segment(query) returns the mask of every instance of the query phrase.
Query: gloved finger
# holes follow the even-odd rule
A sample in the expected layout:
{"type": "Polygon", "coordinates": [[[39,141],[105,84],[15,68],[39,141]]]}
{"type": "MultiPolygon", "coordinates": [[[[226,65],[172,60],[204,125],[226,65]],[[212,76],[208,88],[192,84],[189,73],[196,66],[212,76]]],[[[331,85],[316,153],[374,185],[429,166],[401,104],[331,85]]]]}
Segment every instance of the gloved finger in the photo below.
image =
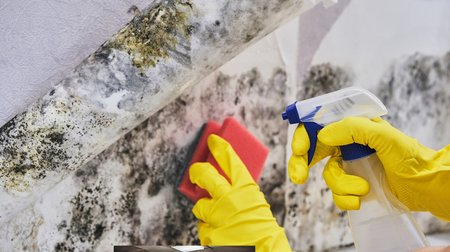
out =
{"type": "Polygon", "coordinates": [[[385,122],[381,117],[377,117],[375,118],[369,119],[374,122],[379,123],[385,122]]]}
{"type": "MultiPolygon", "coordinates": [[[[308,159],[308,151],[310,147],[310,142],[309,137],[305,128],[303,124],[299,124],[299,125],[295,131],[292,142],[292,148],[294,155],[301,156],[305,155],[308,159]]],[[[323,159],[329,156],[335,156],[340,155],[340,149],[334,146],[329,146],[324,144],[318,140],[315,148],[314,155],[309,165],[309,169],[310,168],[323,159]]]]}
{"type": "Polygon", "coordinates": [[[213,206],[215,202],[215,200],[208,198],[203,198],[199,200],[198,200],[193,209],[194,210],[192,210],[197,219],[199,219],[204,222],[209,223],[209,216],[210,212],[213,208],[213,206]]]}
{"type": "Polygon", "coordinates": [[[359,196],[355,196],[349,195],[344,196],[338,195],[333,193],[333,200],[336,206],[341,210],[359,210],[361,205],[361,200],[359,196]]]}
{"type": "Polygon", "coordinates": [[[357,143],[367,145],[371,148],[376,150],[385,167],[389,163],[395,163],[399,160],[404,160],[409,157],[403,156],[410,152],[398,151],[401,150],[409,150],[417,144],[417,140],[408,137],[400,131],[393,127],[387,122],[378,117],[371,120],[365,118],[353,117],[348,117],[336,123],[331,124],[323,129],[319,133],[318,138],[324,143],[330,145],[344,145],[352,143],[357,143]]]}
{"type": "Polygon", "coordinates": [[[301,184],[305,183],[308,177],[309,171],[307,155],[303,155],[299,156],[294,154],[291,157],[288,164],[288,170],[289,176],[292,182],[296,184],[301,184]]]}
{"type": "Polygon", "coordinates": [[[340,148],[338,147],[326,145],[320,141],[317,141],[317,143],[314,155],[309,166],[310,167],[311,167],[320,161],[327,157],[332,156],[339,156],[341,155],[340,148]]]}
{"type": "Polygon", "coordinates": [[[213,230],[213,229],[209,224],[202,221],[199,221],[198,226],[198,232],[199,240],[201,241],[201,245],[204,246],[206,246],[213,245],[209,235],[213,230]]]}
{"type": "Polygon", "coordinates": [[[227,193],[231,188],[229,183],[223,176],[219,174],[215,167],[208,163],[203,163],[199,162],[192,165],[189,170],[190,178],[191,182],[198,185],[202,188],[208,191],[212,198],[218,199],[227,193]]]}
{"type": "Polygon", "coordinates": [[[301,184],[305,183],[308,177],[309,173],[309,169],[324,158],[331,155],[335,156],[336,155],[340,155],[340,151],[338,147],[326,146],[322,144],[324,146],[318,146],[315,154],[310,164],[308,166],[308,159],[307,154],[303,155],[297,155],[293,154],[290,159],[288,163],[288,171],[290,179],[296,184],[301,184]]]}
{"type": "Polygon", "coordinates": [[[251,176],[249,172],[239,157],[235,152],[230,144],[219,136],[213,134],[208,137],[208,146],[212,154],[219,165],[224,172],[230,180],[233,186],[241,186],[249,184],[256,184],[251,176]]]}
{"type": "Polygon", "coordinates": [[[323,176],[327,185],[331,190],[335,194],[343,196],[349,195],[358,196],[363,196],[368,194],[370,189],[368,182],[362,178],[357,176],[346,174],[342,167],[342,157],[331,157],[326,164],[323,172],[323,176]]]}
{"type": "Polygon", "coordinates": [[[303,124],[301,123],[300,123],[295,130],[291,146],[292,148],[293,153],[298,156],[305,155],[308,151],[310,147],[310,142],[309,137],[305,128],[303,124]]]}
{"type": "MultiPolygon", "coordinates": [[[[310,147],[310,142],[309,137],[305,128],[303,124],[299,124],[299,125],[295,131],[294,134],[291,146],[294,154],[298,156],[306,155],[310,147]]],[[[321,160],[329,156],[336,155],[340,155],[340,150],[333,146],[328,146],[317,140],[314,156],[310,166],[311,167],[316,163],[321,160]]]]}
{"type": "Polygon", "coordinates": [[[348,117],[340,121],[331,124],[325,127],[319,132],[318,137],[320,141],[327,145],[336,146],[349,145],[347,144],[356,143],[366,145],[378,151],[378,149],[383,148],[385,141],[379,141],[379,139],[385,138],[384,134],[386,130],[384,124],[369,120],[370,119],[359,117],[348,117]]]}

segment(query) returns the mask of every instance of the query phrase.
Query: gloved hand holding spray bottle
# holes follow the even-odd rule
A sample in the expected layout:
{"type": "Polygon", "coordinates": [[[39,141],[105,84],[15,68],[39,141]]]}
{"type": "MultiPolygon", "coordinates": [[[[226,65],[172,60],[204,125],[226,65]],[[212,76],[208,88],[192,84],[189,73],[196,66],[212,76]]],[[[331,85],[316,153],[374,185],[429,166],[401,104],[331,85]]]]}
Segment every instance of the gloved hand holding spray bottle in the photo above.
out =
{"type": "MultiPolygon", "coordinates": [[[[408,208],[395,197],[390,191],[383,166],[375,151],[367,146],[356,143],[340,147],[343,160],[343,168],[346,173],[361,177],[369,183],[370,189],[369,193],[361,198],[361,209],[348,211],[349,220],[356,249],[360,252],[402,252],[430,246],[427,240],[417,224],[408,208]]],[[[289,105],[283,115],[284,120],[288,119],[291,124],[303,123],[309,137],[310,145],[308,152],[308,164],[310,164],[315,152],[317,140],[317,132],[324,127],[347,117],[363,117],[371,119],[387,114],[387,110],[380,100],[368,91],[361,88],[351,87],[289,105]]]]}

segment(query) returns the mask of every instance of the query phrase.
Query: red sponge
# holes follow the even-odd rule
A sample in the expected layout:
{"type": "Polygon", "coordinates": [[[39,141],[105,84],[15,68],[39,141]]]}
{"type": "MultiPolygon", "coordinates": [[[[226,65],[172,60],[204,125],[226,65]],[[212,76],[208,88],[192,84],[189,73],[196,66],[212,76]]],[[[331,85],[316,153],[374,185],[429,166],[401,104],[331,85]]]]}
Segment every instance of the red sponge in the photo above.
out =
{"type": "Polygon", "coordinates": [[[206,162],[207,158],[210,153],[209,149],[207,145],[207,139],[209,135],[214,134],[218,134],[221,127],[218,123],[213,121],[209,121],[205,126],[203,130],[202,134],[199,139],[195,150],[193,154],[185,172],[178,186],[178,190],[182,193],[188,198],[195,202],[196,202],[201,198],[210,197],[209,193],[195,184],[192,184],[189,177],[189,169],[191,165],[197,162],[206,162]]]}
{"type": "Polygon", "coordinates": [[[208,122],[205,127],[190,161],[187,169],[178,187],[178,190],[194,202],[196,202],[200,199],[206,197],[210,197],[209,193],[205,190],[196,185],[191,183],[189,177],[189,169],[192,164],[196,162],[209,162],[217,169],[219,173],[229,180],[220,167],[210,152],[207,145],[207,139],[210,134],[215,134],[228,141],[247,168],[255,181],[256,182],[259,180],[264,164],[269,152],[269,150],[260,142],[237,121],[233,118],[230,117],[225,119],[222,126],[213,121],[208,122]]]}

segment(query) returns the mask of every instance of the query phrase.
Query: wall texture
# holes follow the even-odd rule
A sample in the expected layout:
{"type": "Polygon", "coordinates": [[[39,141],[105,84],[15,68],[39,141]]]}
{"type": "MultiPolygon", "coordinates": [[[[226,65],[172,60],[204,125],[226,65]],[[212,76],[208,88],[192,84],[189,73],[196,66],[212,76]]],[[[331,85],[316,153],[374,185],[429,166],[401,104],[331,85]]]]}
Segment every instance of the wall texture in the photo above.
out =
{"type": "MultiPolygon", "coordinates": [[[[187,40],[181,40],[179,26],[175,36],[182,44],[178,51],[171,51],[171,40],[165,44],[170,60],[152,61],[129,55],[121,41],[128,30],[122,30],[91,57],[84,62],[57,87],[43,99],[59,102],[60,95],[72,90],[72,85],[80,85],[83,97],[93,97],[90,106],[77,105],[77,99],[68,97],[70,102],[84,110],[78,113],[55,106],[34,106],[33,113],[46,112],[51,123],[60,124],[59,118],[73,118],[74,125],[70,126],[72,134],[83,133],[86,142],[96,141],[99,154],[94,156],[91,145],[82,145],[78,153],[93,153],[84,156],[86,161],[80,168],[56,173],[52,179],[56,185],[46,187],[30,201],[6,220],[4,212],[0,212],[3,220],[0,230],[1,251],[111,251],[111,244],[144,245],[199,244],[197,233],[197,221],[191,211],[194,204],[175,191],[177,178],[181,175],[194,139],[205,121],[214,120],[220,123],[229,115],[235,118],[271,150],[259,183],[279,224],[284,227],[293,251],[321,251],[353,245],[346,213],[334,207],[331,195],[322,178],[323,162],[312,168],[307,182],[303,185],[293,185],[286,173],[286,163],[291,153],[290,142],[294,128],[280,118],[287,104],[349,86],[360,86],[368,89],[381,98],[390,112],[385,119],[426,146],[437,149],[450,143],[450,133],[445,130],[448,120],[450,95],[448,35],[437,32],[436,38],[424,40],[432,29],[445,28],[449,17],[436,9],[448,10],[449,5],[437,0],[424,7],[421,1],[414,1],[406,13],[401,4],[381,0],[375,5],[370,1],[361,0],[356,2],[342,1],[328,9],[318,5],[293,22],[272,33],[208,76],[197,85],[188,84],[177,91],[150,78],[154,72],[140,68],[144,64],[150,69],[168,69],[165,64],[190,65],[188,58],[177,52],[185,52],[187,40]],[[101,137],[85,135],[91,131],[82,128],[91,125],[95,117],[82,115],[88,112],[120,114],[134,106],[143,111],[155,103],[168,105],[153,108],[154,114],[135,127],[121,122],[136,118],[119,115],[115,125],[129,125],[114,139],[107,135],[101,137]],[[163,91],[169,90],[173,99],[148,97],[148,103],[133,106],[131,94],[144,92],[150,85],[163,91]],[[137,84],[124,90],[121,81],[125,79],[137,84]],[[421,25],[409,30],[408,22],[418,22],[417,18],[422,18],[421,25]],[[368,16],[377,14],[386,18],[381,21],[375,18],[363,19],[359,15],[368,16]],[[65,117],[50,115],[64,111],[72,113],[65,117]],[[406,45],[399,34],[413,38],[406,45]],[[401,20],[390,26],[384,21],[397,19],[401,20]],[[94,84],[103,82],[106,88],[94,84]],[[409,15],[416,12],[413,21],[409,15]]],[[[230,20],[216,12],[209,19],[198,25],[210,36],[206,43],[211,46],[230,35],[229,22],[249,21],[253,15],[241,15],[237,21],[230,20]]],[[[65,133],[56,130],[39,135],[39,144],[48,146],[48,151],[56,151],[49,163],[60,163],[66,156],[58,151],[59,143],[70,143],[65,133]]],[[[448,230],[450,226],[425,213],[414,213],[424,232],[448,230]]],[[[4,127],[12,135],[0,140],[16,139],[17,129],[11,124],[4,127]]],[[[242,33],[241,24],[235,26],[238,40],[245,41],[250,33],[242,33]]],[[[31,117],[21,121],[34,130],[31,117]]],[[[199,9],[209,10],[215,6],[198,4],[199,9]]],[[[194,12],[189,22],[193,23],[201,12],[194,12]]],[[[219,58],[224,56],[207,51],[206,55],[219,58]]],[[[191,56],[191,63],[204,59],[191,56]]],[[[166,79],[177,72],[163,73],[166,79]]],[[[37,146],[31,144],[28,150],[35,151],[37,146]]],[[[19,151],[14,162],[21,162],[19,151]]],[[[232,44],[220,50],[231,50],[232,44]]],[[[31,174],[19,168],[18,173],[31,174]]],[[[103,117],[98,122],[108,122],[103,117]]],[[[235,12],[236,6],[228,5],[235,12]]]]}

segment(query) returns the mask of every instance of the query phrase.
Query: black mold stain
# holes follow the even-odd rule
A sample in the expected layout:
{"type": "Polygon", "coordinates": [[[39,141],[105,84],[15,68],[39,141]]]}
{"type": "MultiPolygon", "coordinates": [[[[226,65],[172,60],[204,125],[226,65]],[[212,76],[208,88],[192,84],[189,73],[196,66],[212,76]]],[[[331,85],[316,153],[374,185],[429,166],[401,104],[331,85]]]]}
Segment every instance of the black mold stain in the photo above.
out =
{"type": "Polygon", "coordinates": [[[68,153],[68,149],[75,148],[84,148],[75,142],[73,146],[66,146],[67,138],[78,135],[83,136],[87,134],[90,130],[111,125],[111,119],[107,118],[103,115],[92,112],[87,113],[83,116],[83,120],[89,120],[89,122],[75,122],[72,115],[78,113],[81,106],[81,99],[72,95],[56,100],[46,100],[54,90],[53,89],[44,99],[37,102],[26,111],[18,115],[11,120],[0,129],[0,168],[0,178],[7,189],[19,191],[27,191],[30,181],[37,180],[41,180],[46,177],[49,171],[56,171],[61,172],[61,176],[64,176],[86,160],[86,156],[81,156],[74,160],[68,153]]]}
{"type": "Polygon", "coordinates": [[[105,228],[106,227],[100,224],[96,224],[94,232],[94,239],[99,239],[102,235],[105,228]]]}
{"type": "Polygon", "coordinates": [[[111,49],[106,47],[100,47],[93,55],[94,58],[96,62],[98,62],[102,64],[107,65],[111,62],[111,58],[109,57],[111,53],[111,49]]]}
{"type": "MultiPolygon", "coordinates": [[[[107,48],[112,48],[127,52],[130,56],[133,66],[139,69],[140,74],[145,75],[145,69],[156,66],[159,59],[168,59],[172,54],[177,53],[177,46],[181,40],[188,41],[192,32],[193,28],[188,22],[188,11],[192,9],[192,3],[173,0],[169,1],[155,3],[141,13],[135,16],[131,21],[100,48],[99,50],[103,50],[107,48]]],[[[190,62],[190,57],[185,56],[189,58],[188,65],[190,62]]]]}
{"type": "MultiPolygon", "coordinates": [[[[142,146],[157,131],[163,129],[167,122],[158,119],[159,115],[164,118],[171,117],[167,114],[172,114],[172,120],[177,120],[177,116],[183,116],[184,107],[194,100],[186,98],[175,102],[170,105],[177,113],[171,110],[159,111],[157,115],[147,120],[129,133],[100,155],[76,172],[76,176],[80,178],[85,187],[71,202],[73,206],[72,216],[70,227],[67,231],[67,240],[63,243],[59,244],[60,248],[63,244],[67,247],[79,240],[89,244],[93,247],[97,246],[102,234],[114,228],[114,222],[123,222],[132,226],[132,230],[139,228],[141,224],[139,218],[141,214],[137,206],[137,194],[146,180],[150,180],[150,185],[147,191],[150,196],[155,196],[159,194],[162,187],[166,185],[173,187],[178,176],[186,154],[184,149],[179,149],[169,140],[156,145],[154,149],[154,165],[148,166],[144,159],[146,153],[143,153],[142,146]],[[109,159],[117,159],[126,164],[131,165],[131,171],[122,180],[124,190],[119,201],[112,205],[107,198],[110,188],[102,182],[102,178],[98,176],[97,165],[109,159]],[[171,171],[168,175],[165,171],[171,171]]],[[[166,203],[171,205],[175,204],[163,219],[167,223],[160,228],[166,236],[161,236],[160,244],[179,244],[181,239],[185,239],[187,231],[182,229],[188,227],[190,235],[187,239],[189,243],[200,244],[196,236],[196,220],[191,211],[194,204],[180,195],[175,195],[176,201],[166,203]]],[[[123,230],[120,234],[123,239],[132,244],[141,244],[145,242],[139,240],[138,235],[134,232],[123,230]]]]}
{"type": "Polygon", "coordinates": [[[56,144],[62,145],[62,144],[64,141],[64,133],[57,132],[53,132],[49,134],[45,137],[47,138],[52,142],[56,144]]]}
{"type": "Polygon", "coordinates": [[[339,67],[333,66],[329,63],[311,66],[310,70],[305,74],[302,84],[302,88],[298,90],[297,94],[298,100],[302,100],[307,99],[338,90],[347,87],[351,86],[352,82],[353,82],[351,74],[339,67]]]}
{"type": "Polygon", "coordinates": [[[442,57],[436,57],[428,56],[417,53],[401,61],[397,62],[390,68],[380,82],[377,95],[389,110],[389,112],[385,117],[387,121],[407,134],[415,132],[415,128],[426,125],[434,133],[435,141],[438,142],[442,141],[441,133],[447,131],[446,122],[449,113],[447,109],[450,105],[450,96],[449,89],[450,77],[448,73],[450,69],[450,52],[442,57]],[[413,128],[409,125],[415,125],[413,128]]]}
{"type": "MultiPolygon", "coordinates": [[[[284,98],[285,92],[286,72],[277,69],[269,81],[264,81],[256,68],[236,78],[221,74],[217,75],[216,82],[202,89],[200,98],[188,91],[127,134],[83,167],[76,171],[75,175],[83,189],[70,200],[72,207],[72,218],[62,222],[56,227],[66,234],[66,239],[58,244],[55,250],[73,247],[79,241],[93,249],[97,247],[106,234],[118,229],[119,240],[131,244],[156,244],[160,245],[179,244],[200,244],[197,232],[197,220],[192,212],[194,204],[175,189],[178,178],[184,171],[191,145],[179,146],[168,129],[175,127],[184,134],[196,134],[198,130],[190,122],[192,107],[197,108],[194,113],[200,113],[205,121],[214,120],[221,123],[226,116],[233,116],[257,136],[269,149],[280,148],[284,150],[287,126],[279,117],[285,106],[284,98]],[[120,177],[120,200],[114,202],[109,198],[114,189],[105,179],[98,167],[111,159],[126,167],[126,174],[120,177]],[[142,210],[138,206],[139,198],[143,195],[148,198],[161,197],[168,199],[160,204],[167,210],[151,213],[161,221],[154,223],[141,223],[142,210]],[[244,110],[246,114],[241,116],[239,112],[244,110]],[[152,141],[151,148],[145,147],[152,141]]],[[[268,159],[259,184],[277,219],[281,225],[285,211],[283,192],[284,188],[285,170],[284,160],[268,159]]]]}
{"type": "MultiPolygon", "coordinates": [[[[64,220],[57,226],[59,232],[65,234],[65,240],[55,245],[55,251],[73,251],[79,249],[77,244],[81,241],[84,245],[89,244],[89,246],[95,247],[105,231],[110,229],[105,220],[106,214],[119,214],[127,216],[128,212],[125,210],[112,209],[106,206],[103,197],[111,192],[107,188],[100,180],[98,184],[91,186],[86,186],[86,184],[97,178],[96,167],[93,163],[97,163],[105,157],[100,157],[94,160],[83,167],[83,172],[76,172],[76,176],[81,178],[80,182],[84,185],[79,193],[69,201],[73,207],[71,211],[72,218],[68,221],[64,220]]],[[[118,202],[122,203],[127,199],[121,198],[118,202]]]]}
{"type": "Polygon", "coordinates": [[[0,154],[4,157],[0,162],[0,179],[5,180],[5,187],[15,190],[25,190],[23,189],[18,189],[18,185],[27,186],[27,182],[24,179],[24,175],[29,171],[34,171],[31,175],[32,179],[40,180],[46,177],[46,171],[54,171],[62,165],[67,164],[68,157],[65,150],[62,146],[65,140],[63,131],[57,127],[45,129],[38,129],[30,128],[28,122],[21,122],[18,115],[0,128],[0,142],[2,145],[0,148],[0,154]],[[31,141],[26,149],[22,142],[29,138],[31,141]]]}

